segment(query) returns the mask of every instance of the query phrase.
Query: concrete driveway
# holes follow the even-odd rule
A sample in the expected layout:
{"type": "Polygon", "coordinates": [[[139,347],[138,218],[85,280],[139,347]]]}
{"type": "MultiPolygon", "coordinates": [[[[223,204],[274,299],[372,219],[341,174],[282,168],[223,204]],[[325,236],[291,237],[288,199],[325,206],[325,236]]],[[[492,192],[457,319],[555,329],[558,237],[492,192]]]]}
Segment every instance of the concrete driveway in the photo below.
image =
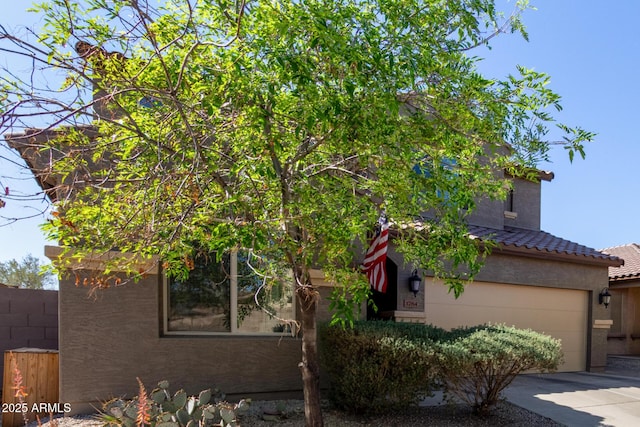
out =
{"type": "Polygon", "coordinates": [[[640,378],[620,375],[613,373],[596,374],[583,372],[575,373],[527,374],[518,376],[510,386],[505,390],[504,394],[508,401],[568,426],[640,426],[640,378]]]}

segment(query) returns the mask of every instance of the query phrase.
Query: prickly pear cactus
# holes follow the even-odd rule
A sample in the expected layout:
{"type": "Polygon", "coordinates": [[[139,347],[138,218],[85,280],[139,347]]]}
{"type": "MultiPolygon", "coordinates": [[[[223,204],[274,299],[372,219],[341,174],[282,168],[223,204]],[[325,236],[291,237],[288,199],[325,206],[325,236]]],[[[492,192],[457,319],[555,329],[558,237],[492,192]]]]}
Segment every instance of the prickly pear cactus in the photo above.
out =
{"type": "MultiPolygon", "coordinates": [[[[246,410],[250,403],[249,399],[241,401],[237,404],[228,403],[224,401],[224,394],[217,389],[213,391],[209,389],[201,391],[198,396],[188,396],[184,390],[180,390],[171,396],[169,389],[169,382],[161,381],[155,389],[150,392],[146,399],[149,404],[149,427],[206,427],[211,426],[236,427],[238,415],[246,410]]],[[[102,420],[106,426],[136,427],[139,413],[139,404],[140,396],[130,400],[113,399],[104,403],[102,409],[102,420]]]]}

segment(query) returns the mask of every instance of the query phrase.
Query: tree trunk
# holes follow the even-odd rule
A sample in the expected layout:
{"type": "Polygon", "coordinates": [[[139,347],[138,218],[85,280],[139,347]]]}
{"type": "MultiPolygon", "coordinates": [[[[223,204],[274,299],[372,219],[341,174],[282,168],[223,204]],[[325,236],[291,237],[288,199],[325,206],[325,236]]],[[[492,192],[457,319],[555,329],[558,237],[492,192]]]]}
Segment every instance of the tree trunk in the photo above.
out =
{"type": "Polygon", "coordinates": [[[317,345],[316,314],[319,294],[312,286],[303,286],[297,289],[298,299],[300,305],[302,320],[302,361],[299,365],[302,374],[305,410],[305,420],[306,427],[323,427],[323,422],[320,404],[320,384],[319,359],[317,345]]]}

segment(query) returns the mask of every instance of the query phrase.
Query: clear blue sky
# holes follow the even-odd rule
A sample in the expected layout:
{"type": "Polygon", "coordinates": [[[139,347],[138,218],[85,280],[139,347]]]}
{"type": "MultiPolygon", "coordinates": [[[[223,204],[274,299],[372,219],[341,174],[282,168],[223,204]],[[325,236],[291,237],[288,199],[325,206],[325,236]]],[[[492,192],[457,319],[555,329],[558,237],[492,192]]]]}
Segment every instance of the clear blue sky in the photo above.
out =
{"type": "MultiPolygon", "coordinates": [[[[640,121],[640,81],[640,39],[638,35],[638,18],[640,14],[640,0],[622,0],[611,2],[588,0],[547,0],[532,2],[539,10],[525,12],[524,19],[531,40],[527,43],[514,35],[504,35],[493,40],[493,49],[487,53],[482,69],[492,76],[501,77],[515,72],[515,65],[519,64],[552,75],[551,88],[562,95],[564,110],[556,117],[570,125],[578,125],[598,134],[595,142],[587,146],[587,158],[570,164],[564,149],[552,152],[553,162],[540,167],[555,172],[555,180],[543,184],[542,211],[542,229],[556,235],[597,249],[633,242],[640,242],[640,227],[637,223],[640,200],[636,193],[640,179],[637,171],[640,158],[640,146],[637,128],[640,121]]],[[[45,242],[37,225],[45,220],[41,217],[0,227],[0,261],[22,257],[29,253],[42,257],[45,242]]],[[[20,25],[33,26],[37,18],[23,12],[28,1],[16,1],[4,3],[0,23],[13,28],[20,25]]],[[[31,192],[35,182],[28,180],[16,184],[15,191],[31,192]]],[[[5,176],[12,174],[5,161],[0,166],[0,181],[5,182],[5,176]]],[[[514,1],[495,0],[502,9],[510,10],[514,1]]],[[[19,211],[12,214],[31,213],[33,209],[19,206],[19,211]]],[[[0,215],[8,215],[6,208],[0,215]]]]}
{"type": "Polygon", "coordinates": [[[640,1],[630,0],[611,2],[591,0],[548,0],[531,2],[539,9],[525,13],[524,20],[529,32],[529,44],[515,37],[502,37],[497,39],[485,62],[488,69],[506,74],[516,63],[551,75],[551,88],[562,96],[564,110],[556,117],[570,125],[579,125],[598,134],[595,141],[586,147],[586,160],[576,160],[571,165],[563,149],[552,153],[553,162],[540,167],[555,172],[555,180],[542,185],[542,229],[558,236],[598,249],[633,242],[640,242],[640,226],[638,222],[640,199],[635,196],[640,180],[638,176],[638,161],[640,157],[639,133],[636,126],[640,123],[640,79],[640,39],[638,35],[638,18],[640,14],[640,1]]]}

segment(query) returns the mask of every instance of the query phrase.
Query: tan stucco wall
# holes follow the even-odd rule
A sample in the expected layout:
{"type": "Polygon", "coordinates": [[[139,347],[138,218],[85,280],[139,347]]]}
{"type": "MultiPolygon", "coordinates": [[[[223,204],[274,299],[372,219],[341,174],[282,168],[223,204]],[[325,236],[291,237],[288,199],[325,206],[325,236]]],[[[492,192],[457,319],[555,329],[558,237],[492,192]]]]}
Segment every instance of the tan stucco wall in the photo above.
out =
{"type": "MultiPolygon", "coordinates": [[[[608,271],[606,266],[597,266],[546,259],[541,259],[518,256],[504,255],[497,248],[486,261],[476,280],[539,286],[550,286],[571,289],[600,290],[608,286],[608,271]]],[[[602,314],[607,314],[603,307],[602,314]]]]}
{"type": "MultiPolygon", "coordinates": [[[[513,179],[513,212],[517,213],[517,218],[504,218],[504,225],[533,230],[540,230],[541,194],[541,183],[522,179],[513,179]]],[[[504,210],[507,211],[511,208],[504,202],[504,210]]]]}
{"type": "Polygon", "coordinates": [[[173,391],[183,388],[190,393],[196,393],[206,388],[217,387],[226,393],[248,398],[256,392],[274,393],[301,390],[300,372],[297,365],[301,357],[299,339],[288,337],[263,337],[209,336],[205,337],[161,336],[161,320],[160,281],[158,275],[151,275],[142,281],[100,291],[95,298],[88,296],[88,288],[78,287],[70,280],[60,280],[60,401],[71,403],[75,412],[93,412],[90,403],[122,395],[135,395],[137,388],[136,376],[140,378],[149,389],[154,388],[158,381],[165,379],[169,381],[173,391]]]}
{"type": "Polygon", "coordinates": [[[510,226],[533,230],[540,230],[541,186],[541,182],[517,178],[510,178],[513,185],[513,212],[517,214],[515,217],[505,217],[505,211],[509,211],[508,200],[492,200],[488,198],[483,198],[477,201],[475,209],[467,219],[468,224],[490,227],[490,228],[501,229],[505,226],[510,226]]]}

